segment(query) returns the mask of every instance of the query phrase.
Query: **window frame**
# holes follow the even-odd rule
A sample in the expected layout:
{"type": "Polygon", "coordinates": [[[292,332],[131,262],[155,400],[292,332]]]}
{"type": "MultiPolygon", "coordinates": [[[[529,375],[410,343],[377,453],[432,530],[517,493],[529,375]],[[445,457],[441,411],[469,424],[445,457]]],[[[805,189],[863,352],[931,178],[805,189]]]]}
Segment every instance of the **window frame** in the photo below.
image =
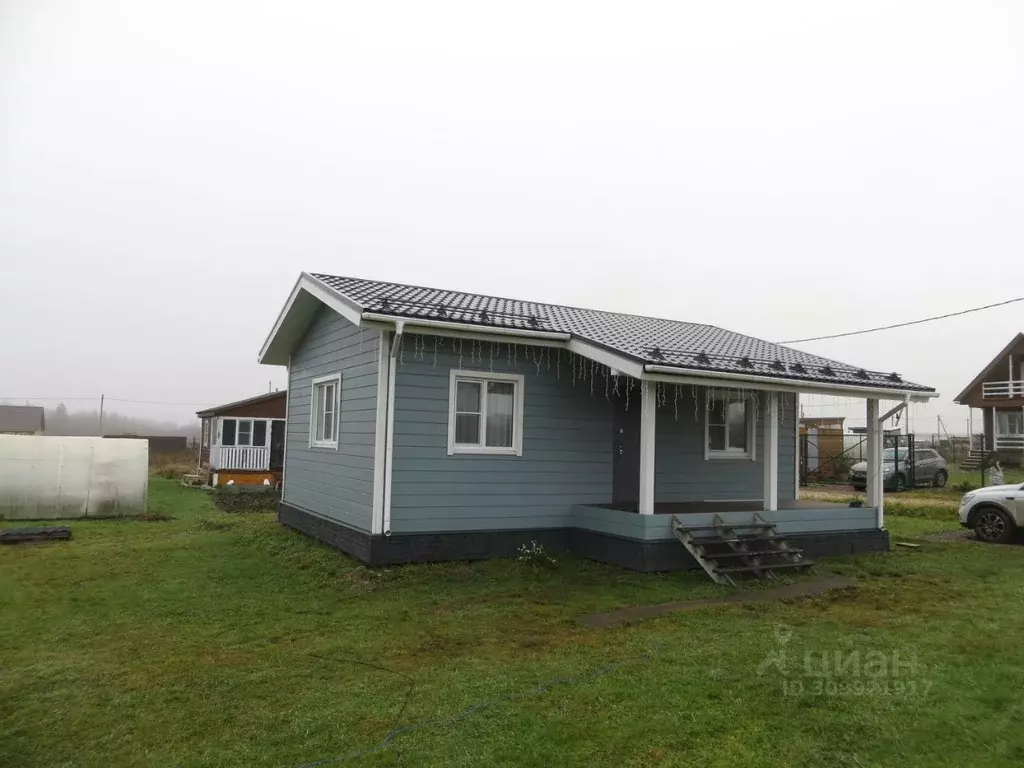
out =
{"type": "Polygon", "coordinates": [[[311,382],[310,397],[309,448],[315,448],[337,450],[339,443],[341,391],[341,373],[336,373],[313,378],[311,382]],[[317,425],[318,389],[329,384],[334,384],[334,390],[332,420],[332,436],[330,440],[317,440],[317,425]]]}
{"type": "Polygon", "coordinates": [[[995,409],[993,419],[993,431],[995,435],[1002,436],[1011,436],[1016,437],[1024,434],[1024,416],[1020,409],[995,409]],[[1016,422],[1018,431],[1002,431],[1000,424],[1001,418],[1003,416],[1008,428],[1012,426],[1011,422],[1016,422]]]}
{"type": "Polygon", "coordinates": [[[220,418],[217,439],[217,445],[224,447],[261,448],[269,446],[266,439],[263,444],[256,444],[254,441],[256,428],[256,424],[261,422],[265,423],[269,420],[250,417],[241,417],[229,416],[220,418]],[[224,425],[229,421],[234,424],[234,442],[230,445],[224,444],[223,439],[224,425]],[[238,438],[241,433],[240,425],[244,422],[249,424],[249,443],[245,444],[240,443],[238,438]]]}
{"type": "Polygon", "coordinates": [[[704,437],[704,460],[741,460],[756,461],[756,455],[757,419],[755,414],[758,394],[747,392],[741,398],[736,398],[730,390],[707,388],[705,392],[704,437]],[[728,402],[743,402],[745,406],[745,416],[748,448],[744,450],[730,449],[728,443],[729,438],[728,423],[726,423],[726,448],[722,450],[713,450],[710,446],[710,417],[712,412],[711,403],[717,399],[724,399],[728,402]]]}
{"type": "Polygon", "coordinates": [[[462,369],[451,369],[450,374],[448,417],[448,440],[447,451],[448,455],[468,454],[487,455],[522,456],[524,387],[525,378],[522,374],[518,374],[462,369]],[[513,395],[512,446],[486,446],[487,405],[487,382],[513,383],[514,388],[513,395]],[[475,444],[455,443],[457,385],[459,381],[463,381],[481,384],[479,442],[475,444]]]}

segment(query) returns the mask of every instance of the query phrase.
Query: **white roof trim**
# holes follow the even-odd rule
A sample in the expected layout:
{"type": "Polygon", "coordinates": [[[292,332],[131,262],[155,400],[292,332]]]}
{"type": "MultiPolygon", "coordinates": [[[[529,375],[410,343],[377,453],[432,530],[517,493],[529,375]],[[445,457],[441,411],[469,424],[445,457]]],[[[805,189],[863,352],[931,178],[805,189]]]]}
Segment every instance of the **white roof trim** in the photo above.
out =
{"type": "Polygon", "coordinates": [[[709,386],[721,385],[721,381],[748,384],[753,388],[771,391],[844,395],[855,397],[900,400],[908,399],[915,402],[925,402],[940,395],[936,392],[928,392],[882,387],[867,387],[849,384],[794,380],[728,372],[702,371],[695,371],[667,366],[650,364],[645,366],[645,378],[658,381],[709,386]]]}
{"type": "Polygon", "coordinates": [[[357,326],[362,324],[362,311],[360,307],[328,287],[304,271],[297,280],[272,329],[265,340],[258,356],[259,363],[276,364],[287,364],[283,362],[277,362],[277,358],[284,359],[291,350],[274,350],[275,342],[287,326],[289,317],[297,301],[304,292],[333,310],[350,322],[357,326]],[[276,351],[277,355],[271,354],[276,351]]]}

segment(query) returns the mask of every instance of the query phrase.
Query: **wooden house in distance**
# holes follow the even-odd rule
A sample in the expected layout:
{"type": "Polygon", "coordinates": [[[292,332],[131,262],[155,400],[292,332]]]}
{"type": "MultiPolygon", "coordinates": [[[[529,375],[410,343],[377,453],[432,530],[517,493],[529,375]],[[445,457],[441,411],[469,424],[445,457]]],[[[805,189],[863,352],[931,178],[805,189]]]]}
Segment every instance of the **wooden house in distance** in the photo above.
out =
{"type": "Polygon", "coordinates": [[[1018,333],[974,378],[966,388],[954,398],[956,403],[982,410],[983,422],[983,450],[990,458],[1016,465],[1024,461],[1024,333],[1018,333]]]}
{"type": "Polygon", "coordinates": [[[278,485],[283,478],[287,391],[277,391],[199,411],[196,415],[202,421],[199,458],[199,469],[210,486],[225,485],[232,481],[237,485],[278,485]]]}

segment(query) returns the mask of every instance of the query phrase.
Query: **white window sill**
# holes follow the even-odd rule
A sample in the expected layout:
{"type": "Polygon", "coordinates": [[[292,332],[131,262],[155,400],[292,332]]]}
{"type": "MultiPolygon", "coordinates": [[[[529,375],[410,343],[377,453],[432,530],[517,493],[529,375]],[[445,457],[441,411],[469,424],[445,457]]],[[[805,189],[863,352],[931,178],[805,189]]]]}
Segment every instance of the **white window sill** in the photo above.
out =
{"type": "Polygon", "coordinates": [[[338,444],[336,441],[332,442],[323,442],[325,441],[315,442],[315,441],[310,444],[310,448],[336,450],[338,449],[338,444]]]}
{"type": "Polygon", "coordinates": [[[716,451],[706,451],[705,460],[752,460],[752,456],[748,453],[716,451]]]}
{"type": "Polygon", "coordinates": [[[520,456],[521,452],[512,447],[495,447],[468,445],[457,445],[449,450],[448,455],[486,455],[509,456],[520,456]]]}

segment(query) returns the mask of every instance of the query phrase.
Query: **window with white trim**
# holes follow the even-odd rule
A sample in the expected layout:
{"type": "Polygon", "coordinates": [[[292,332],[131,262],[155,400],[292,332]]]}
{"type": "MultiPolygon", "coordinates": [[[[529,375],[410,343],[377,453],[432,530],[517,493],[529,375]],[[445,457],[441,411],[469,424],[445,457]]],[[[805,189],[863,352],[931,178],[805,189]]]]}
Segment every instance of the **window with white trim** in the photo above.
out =
{"type": "Polygon", "coordinates": [[[267,420],[240,419],[234,418],[221,418],[221,436],[220,445],[227,447],[241,446],[246,447],[265,447],[267,436],[267,420]]]}
{"type": "Polygon", "coordinates": [[[753,459],[755,450],[754,401],[751,395],[740,392],[709,390],[706,398],[705,431],[705,458],[753,459]]]}
{"type": "Polygon", "coordinates": [[[450,380],[448,454],[468,453],[522,455],[523,393],[525,378],[521,375],[476,371],[452,370],[450,380]]]}
{"type": "Polygon", "coordinates": [[[338,448],[338,430],[340,395],[340,375],[315,378],[312,384],[310,438],[310,447],[338,448]]]}
{"type": "Polygon", "coordinates": [[[996,415],[995,434],[1005,436],[1015,436],[1024,434],[1024,411],[1017,409],[1011,411],[996,411],[996,415]]]}

